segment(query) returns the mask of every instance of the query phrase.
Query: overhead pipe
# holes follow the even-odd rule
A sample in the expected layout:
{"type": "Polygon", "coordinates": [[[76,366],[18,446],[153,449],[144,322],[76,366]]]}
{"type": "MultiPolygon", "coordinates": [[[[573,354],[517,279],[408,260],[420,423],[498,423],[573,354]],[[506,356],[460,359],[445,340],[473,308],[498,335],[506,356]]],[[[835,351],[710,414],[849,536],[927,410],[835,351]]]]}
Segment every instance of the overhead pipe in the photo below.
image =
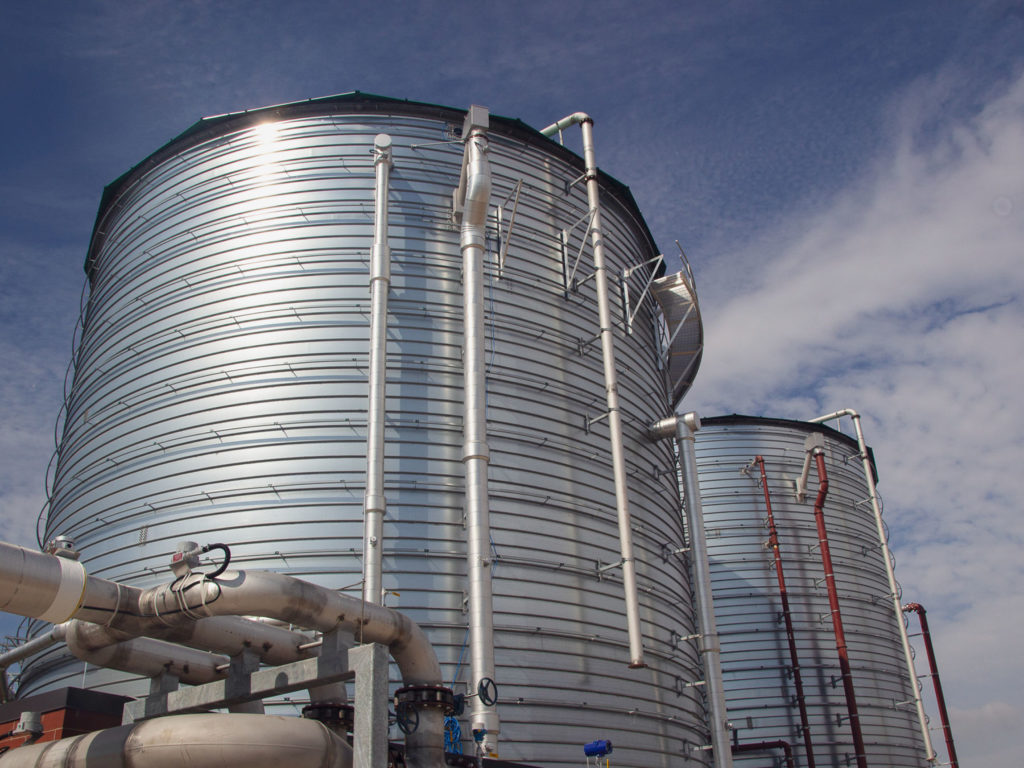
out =
{"type": "Polygon", "coordinates": [[[364,557],[363,600],[383,605],[382,570],[382,549],[383,519],[386,513],[386,500],[384,494],[384,444],[388,294],[390,289],[390,249],[388,243],[388,198],[390,171],[392,164],[392,138],[384,133],[376,135],[374,142],[375,194],[374,238],[371,250],[370,269],[371,310],[370,323],[367,422],[367,470],[364,503],[364,557]]]}
{"type": "Polygon", "coordinates": [[[93,623],[73,620],[54,628],[55,632],[60,631],[69,650],[77,658],[99,667],[109,668],[149,677],[154,677],[166,672],[178,678],[182,683],[198,685],[225,678],[230,657],[193,649],[147,637],[132,637],[93,623]]]}
{"type": "Polygon", "coordinates": [[[847,646],[838,597],[824,516],[824,504],[829,487],[823,447],[817,446],[808,450],[815,463],[819,482],[819,486],[814,505],[814,515],[819,541],[821,555],[843,687],[854,745],[858,768],[867,768],[866,752],[860,723],[847,646]]]}
{"type": "Polygon", "coordinates": [[[697,413],[677,415],[659,421],[648,430],[651,439],[661,439],[675,435],[679,449],[679,459],[685,496],[686,521],[689,534],[689,553],[692,566],[700,636],[699,649],[704,668],[707,695],[711,714],[710,718],[713,754],[716,768],[731,768],[733,764],[729,733],[729,723],[721,667],[721,651],[714,612],[711,580],[697,468],[694,433],[700,429],[701,424],[697,413]]]}
{"type": "Polygon", "coordinates": [[[942,728],[951,768],[958,768],[958,761],[949,718],[941,685],[937,664],[926,617],[926,609],[918,603],[909,603],[903,606],[903,611],[917,613],[920,622],[922,638],[924,643],[942,728]]]}
{"type": "Polygon", "coordinates": [[[317,720],[248,714],[188,714],[161,717],[54,741],[22,746],[0,755],[0,768],[182,768],[223,768],[234,764],[253,768],[352,768],[352,751],[348,744],[317,720]]]}
{"type": "MultiPolygon", "coordinates": [[[[802,674],[797,647],[795,632],[786,584],[777,528],[775,522],[763,455],[757,455],[754,460],[759,468],[761,482],[766,508],[769,531],[769,545],[772,550],[787,638],[797,700],[801,723],[801,728],[806,756],[807,768],[815,768],[815,764],[808,712],[802,679],[802,674]]],[[[792,761],[791,752],[788,758],[792,761]]]]}
{"type": "MultiPolygon", "coordinates": [[[[464,393],[463,415],[466,531],[471,690],[476,691],[483,682],[495,678],[493,615],[491,535],[489,517],[488,478],[489,454],[486,420],[486,375],[483,262],[486,245],[486,219],[492,184],[490,167],[487,159],[489,116],[485,108],[473,105],[467,113],[463,129],[464,154],[459,184],[454,194],[454,209],[460,221],[460,245],[463,261],[464,340],[463,345],[464,393]]],[[[471,719],[474,737],[480,736],[479,744],[483,757],[497,757],[500,723],[495,702],[486,703],[483,696],[474,696],[471,719]]]]}
{"type": "Polygon", "coordinates": [[[620,543],[620,551],[626,606],[627,627],[630,650],[630,668],[646,667],[644,660],[632,535],[617,379],[614,337],[604,251],[598,176],[593,137],[593,119],[584,112],[576,112],[541,130],[542,134],[549,137],[574,124],[580,125],[582,133],[588,205],[591,217],[591,237],[605,383],[607,415],[620,543]]]}
{"type": "Polygon", "coordinates": [[[933,746],[923,701],[917,686],[918,679],[911,645],[904,620],[900,598],[900,591],[895,575],[893,561],[890,551],[870,455],[863,434],[860,414],[852,409],[843,409],[810,420],[811,423],[823,423],[849,416],[853,422],[860,457],[868,489],[882,556],[885,565],[894,617],[899,632],[910,683],[911,693],[917,714],[919,728],[925,748],[925,754],[928,761],[936,760],[937,754],[933,746]]]}
{"type": "MultiPolygon", "coordinates": [[[[0,610],[34,618],[50,616],[61,621],[77,618],[137,636],[160,631],[161,627],[185,626],[209,616],[261,616],[324,632],[339,630],[352,633],[365,641],[386,645],[401,671],[406,688],[443,688],[440,664],[422,629],[401,613],[335,592],[329,589],[277,573],[261,571],[226,571],[215,579],[201,573],[189,573],[169,583],[145,590],[88,575],[82,563],[0,542],[0,610]]],[[[407,764],[412,768],[440,768],[443,764],[443,713],[438,707],[423,707],[418,728],[406,738],[407,764]]]]}
{"type": "Polygon", "coordinates": [[[5,652],[0,655],[0,703],[6,703],[12,699],[7,673],[9,667],[39,653],[56,644],[62,642],[63,634],[55,627],[45,633],[5,652]]]}

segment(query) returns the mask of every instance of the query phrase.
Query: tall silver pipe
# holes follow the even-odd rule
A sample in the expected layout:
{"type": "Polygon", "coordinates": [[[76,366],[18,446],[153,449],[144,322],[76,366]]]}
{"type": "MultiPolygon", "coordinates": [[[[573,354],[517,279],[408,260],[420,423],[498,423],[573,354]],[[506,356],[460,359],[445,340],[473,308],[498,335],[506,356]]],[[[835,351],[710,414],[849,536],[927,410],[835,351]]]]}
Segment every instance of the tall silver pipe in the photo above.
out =
{"type": "Polygon", "coordinates": [[[237,714],[191,714],[157,718],[51,742],[21,746],[0,756],[0,768],[181,768],[220,768],[231,765],[242,765],[251,768],[352,768],[352,752],[347,743],[316,720],[289,717],[237,714]]]}
{"type": "MultiPolygon", "coordinates": [[[[455,193],[456,212],[461,211],[460,245],[463,258],[464,341],[463,346],[464,385],[464,429],[465,506],[467,537],[467,560],[469,627],[472,691],[484,680],[494,678],[494,659],[491,537],[489,519],[488,480],[489,451],[486,422],[486,376],[483,263],[484,259],[487,209],[491,190],[491,176],[487,153],[488,149],[487,132],[489,121],[487,109],[472,105],[466,117],[463,130],[465,148],[459,186],[455,193]]],[[[485,703],[480,695],[472,699],[472,730],[483,735],[480,748],[485,757],[497,757],[500,726],[496,705],[485,703]]]]}
{"type": "Polygon", "coordinates": [[[714,611],[710,570],[708,561],[702,504],[697,470],[694,433],[700,429],[700,420],[695,412],[666,418],[651,427],[650,434],[655,439],[667,437],[674,431],[679,450],[679,459],[685,495],[685,505],[689,544],[700,633],[700,652],[704,666],[706,690],[710,709],[711,731],[713,755],[715,768],[731,768],[733,764],[727,709],[721,670],[721,651],[714,611]]]}
{"type": "Polygon", "coordinates": [[[543,129],[541,133],[549,137],[574,124],[579,124],[582,131],[587,195],[591,218],[591,234],[602,353],[605,381],[609,433],[620,543],[621,564],[624,585],[631,668],[644,667],[643,652],[629,506],[627,480],[623,447],[622,426],[618,395],[614,339],[611,315],[607,271],[604,255],[598,176],[593,139],[593,119],[584,113],[577,112],[543,129]]]}
{"type": "Polygon", "coordinates": [[[853,422],[860,456],[870,496],[881,552],[885,566],[896,623],[899,631],[907,669],[910,676],[910,686],[925,747],[926,759],[934,762],[938,757],[931,740],[927,717],[918,687],[918,678],[914,662],[913,652],[906,627],[891,555],[889,548],[872,466],[862,429],[860,413],[851,409],[845,409],[812,419],[809,423],[822,423],[832,420],[839,420],[845,416],[849,416],[853,422]]]}
{"type": "Polygon", "coordinates": [[[382,577],[382,537],[383,519],[386,513],[386,501],[383,490],[384,480],[384,439],[388,294],[390,287],[390,251],[388,243],[388,197],[390,170],[392,165],[392,138],[386,134],[378,134],[374,139],[375,202],[374,239],[371,250],[370,279],[371,302],[367,423],[367,470],[364,503],[364,573],[363,599],[376,604],[383,604],[382,577]]]}

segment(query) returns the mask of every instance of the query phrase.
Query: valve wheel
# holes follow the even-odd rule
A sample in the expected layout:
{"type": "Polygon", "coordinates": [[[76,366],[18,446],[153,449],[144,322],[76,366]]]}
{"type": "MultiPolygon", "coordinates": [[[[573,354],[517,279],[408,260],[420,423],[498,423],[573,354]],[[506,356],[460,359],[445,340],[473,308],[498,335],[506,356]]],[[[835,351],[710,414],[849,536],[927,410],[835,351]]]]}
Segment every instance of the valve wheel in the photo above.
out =
{"type": "Polygon", "coordinates": [[[480,680],[477,689],[477,693],[482,703],[488,706],[493,706],[498,701],[498,691],[497,686],[493,679],[489,678],[484,678],[480,680]]]}

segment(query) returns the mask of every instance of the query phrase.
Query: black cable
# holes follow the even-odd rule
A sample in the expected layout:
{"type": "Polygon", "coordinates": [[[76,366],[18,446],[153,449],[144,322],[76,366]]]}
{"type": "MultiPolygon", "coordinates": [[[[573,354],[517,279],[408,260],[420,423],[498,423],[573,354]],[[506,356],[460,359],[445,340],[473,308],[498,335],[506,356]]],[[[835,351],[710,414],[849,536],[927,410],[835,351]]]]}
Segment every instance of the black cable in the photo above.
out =
{"type": "Polygon", "coordinates": [[[205,576],[210,579],[215,579],[223,573],[229,566],[231,558],[230,548],[226,545],[221,543],[207,544],[202,547],[203,553],[208,552],[212,549],[220,549],[224,554],[224,559],[220,566],[211,573],[205,576]]]}

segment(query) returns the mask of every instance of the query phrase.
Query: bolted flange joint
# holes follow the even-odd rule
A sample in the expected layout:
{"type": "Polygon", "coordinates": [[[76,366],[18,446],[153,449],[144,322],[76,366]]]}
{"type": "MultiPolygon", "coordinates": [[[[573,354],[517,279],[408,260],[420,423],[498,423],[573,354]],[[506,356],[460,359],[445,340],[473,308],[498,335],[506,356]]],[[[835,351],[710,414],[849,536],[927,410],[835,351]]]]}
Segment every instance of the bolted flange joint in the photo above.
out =
{"type": "Polygon", "coordinates": [[[419,708],[437,708],[449,713],[453,711],[455,698],[452,689],[442,685],[416,685],[399,688],[395,693],[394,702],[396,709],[413,705],[419,708]]]}

